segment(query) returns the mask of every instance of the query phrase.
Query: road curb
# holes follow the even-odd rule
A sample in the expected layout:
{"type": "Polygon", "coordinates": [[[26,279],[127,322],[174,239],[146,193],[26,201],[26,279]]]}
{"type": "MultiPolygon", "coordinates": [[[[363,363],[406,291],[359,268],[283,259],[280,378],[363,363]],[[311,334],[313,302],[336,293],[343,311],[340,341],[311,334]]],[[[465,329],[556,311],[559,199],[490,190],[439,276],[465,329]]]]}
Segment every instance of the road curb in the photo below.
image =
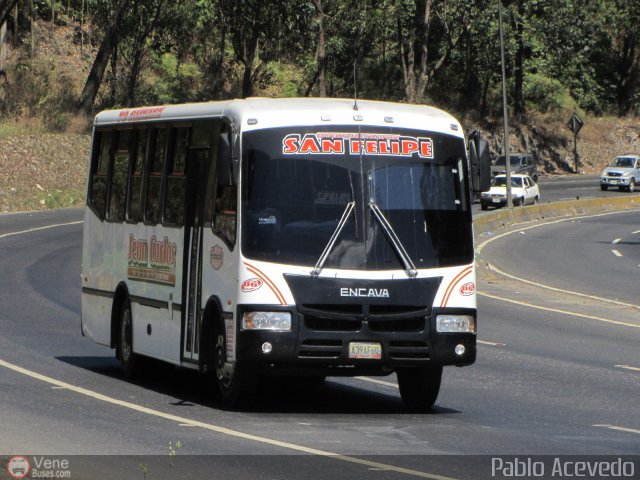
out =
{"type": "Polygon", "coordinates": [[[620,197],[593,198],[578,200],[567,200],[550,203],[527,206],[510,209],[503,208],[475,216],[473,220],[476,237],[490,232],[494,234],[508,230],[526,224],[545,220],[589,214],[605,213],[640,208],[640,195],[620,197]]]}

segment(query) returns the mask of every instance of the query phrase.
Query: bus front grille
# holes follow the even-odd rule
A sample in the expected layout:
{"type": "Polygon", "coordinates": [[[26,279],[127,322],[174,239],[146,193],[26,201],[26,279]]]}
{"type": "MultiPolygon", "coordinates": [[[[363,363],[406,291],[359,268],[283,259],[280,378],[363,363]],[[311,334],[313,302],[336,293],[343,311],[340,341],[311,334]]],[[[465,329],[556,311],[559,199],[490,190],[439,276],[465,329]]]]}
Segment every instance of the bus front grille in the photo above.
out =
{"type": "Polygon", "coordinates": [[[383,320],[371,319],[368,323],[370,330],[378,332],[422,332],[425,328],[425,317],[418,317],[416,318],[412,318],[396,320],[383,320]]]}
{"type": "Polygon", "coordinates": [[[305,315],[304,319],[306,328],[313,331],[323,331],[346,332],[356,332],[362,329],[362,320],[353,320],[330,318],[326,318],[310,315],[305,315]]]}
{"type": "Polygon", "coordinates": [[[428,343],[421,341],[391,341],[389,344],[388,354],[390,358],[397,360],[409,360],[411,359],[426,360],[430,359],[430,353],[428,343]]]}
{"type": "Polygon", "coordinates": [[[334,359],[340,357],[342,350],[342,340],[324,339],[308,339],[303,341],[300,348],[298,356],[302,358],[325,358],[334,359]]]}

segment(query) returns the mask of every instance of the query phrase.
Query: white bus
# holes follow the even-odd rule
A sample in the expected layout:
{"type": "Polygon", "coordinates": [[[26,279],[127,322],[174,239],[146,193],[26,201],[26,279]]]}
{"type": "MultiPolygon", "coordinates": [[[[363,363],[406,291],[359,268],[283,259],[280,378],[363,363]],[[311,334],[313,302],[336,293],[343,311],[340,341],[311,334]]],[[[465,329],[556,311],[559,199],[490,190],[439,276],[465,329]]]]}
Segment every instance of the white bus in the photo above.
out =
{"type": "Polygon", "coordinates": [[[476,356],[476,287],[468,164],[464,134],[458,121],[447,113],[425,106],[339,99],[252,99],[106,111],[97,115],[94,124],[84,227],[82,282],[82,334],[114,349],[126,375],[133,375],[144,356],[212,373],[224,399],[232,405],[246,398],[257,381],[271,374],[303,374],[312,377],[397,374],[401,397],[410,409],[429,409],[439,393],[443,365],[472,365],[476,356]]]}

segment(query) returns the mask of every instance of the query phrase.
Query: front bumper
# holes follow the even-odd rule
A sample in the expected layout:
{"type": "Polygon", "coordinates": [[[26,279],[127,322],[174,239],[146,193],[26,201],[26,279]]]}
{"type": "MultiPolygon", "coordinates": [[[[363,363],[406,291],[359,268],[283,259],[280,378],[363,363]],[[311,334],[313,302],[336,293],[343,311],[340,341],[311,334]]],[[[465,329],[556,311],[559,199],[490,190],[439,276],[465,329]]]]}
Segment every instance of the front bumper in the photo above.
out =
{"type": "Polygon", "coordinates": [[[621,177],[600,177],[600,185],[615,186],[628,186],[630,182],[631,177],[625,177],[619,176],[621,177]]]}
{"type": "MultiPolygon", "coordinates": [[[[359,369],[384,373],[402,366],[443,365],[470,365],[476,360],[476,333],[436,333],[436,314],[443,313],[470,314],[476,316],[475,310],[434,309],[433,311],[384,315],[337,314],[323,310],[292,310],[292,330],[288,332],[256,331],[243,331],[238,328],[236,355],[237,361],[284,369],[289,368],[299,370],[319,370],[328,375],[358,374],[359,369]],[[349,357],[349,344],[353,342],[379,343],[381,347],[381,359],[357,359],[349,357]],[[460,355],[454,351],[458,345],[464,346],[464,353],[460,355]],[[267,341],[270,345],[270,349],[262,349],[267,341]]],[[[243,311],[256,310],[256,306],[240,307],[238,318],[242,317],[243,311]]]]}
{"type": "Polygon", "coordinates": [[[498,196],[493,196],[491,197],[481,197],[481,203],[486,205],[499,207],[497,206],[506,206],[507,202],[507,201],[506,197],[498,196]]]}

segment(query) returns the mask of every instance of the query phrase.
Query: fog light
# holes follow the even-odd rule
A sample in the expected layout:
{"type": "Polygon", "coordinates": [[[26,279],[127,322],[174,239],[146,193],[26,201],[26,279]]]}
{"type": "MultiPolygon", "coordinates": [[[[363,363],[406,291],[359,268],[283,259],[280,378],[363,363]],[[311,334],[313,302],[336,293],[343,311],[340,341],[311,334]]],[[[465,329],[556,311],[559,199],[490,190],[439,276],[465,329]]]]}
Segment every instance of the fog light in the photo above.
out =
{"type": "Polygon", "coordinates": [[[242,330],[260,330],[283,331],[291,331],[291,312],[247,312],[243,314],[242,321],[242,330]]]}
{"type": "Polygon", "coordinates": [[[270,342],[266,342],[262,344],[262,352],[265,354],[269,354],[272,350],[272,345],[270,342]]]}
{"type": "Polygon", "coordinates": [[[465,353],[466,349],[464,345],[460,344],[458,344],[455,348],[455,352],[458,356],[462,356],[465,353]]]}
{"type": "Polygon", "coordinates": [[[475,333],[475,318],[471,315],[462,315],[442,314],[436,316],[436,330],[440,333],[475,333]]]}

